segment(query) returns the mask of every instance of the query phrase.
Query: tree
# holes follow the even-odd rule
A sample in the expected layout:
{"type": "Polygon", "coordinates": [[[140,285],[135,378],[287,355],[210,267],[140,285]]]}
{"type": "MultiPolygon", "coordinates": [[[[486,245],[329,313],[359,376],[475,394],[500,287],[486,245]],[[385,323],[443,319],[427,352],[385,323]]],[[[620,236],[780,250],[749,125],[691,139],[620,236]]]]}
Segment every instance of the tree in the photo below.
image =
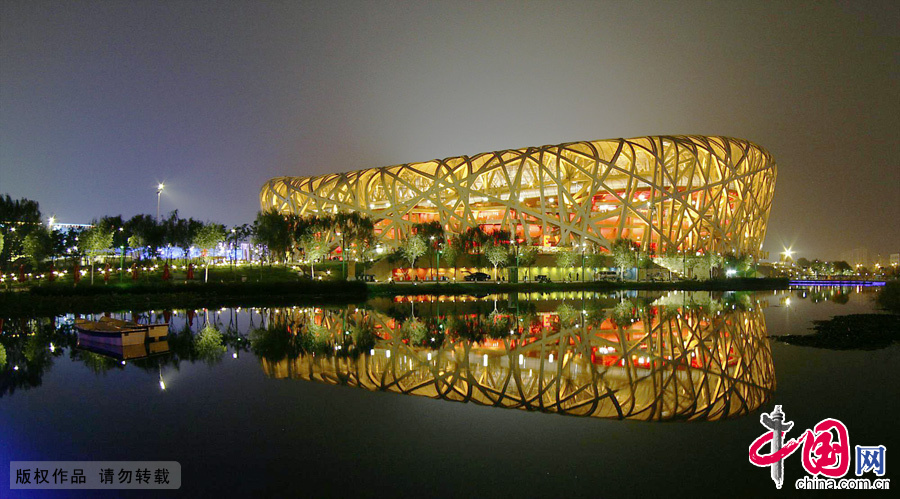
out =
{"type": "Polygon", "coordinates": [[[722,257],[723,262],[726,272],[731,269],[736,274],[742,276],[746,274],[751,269],[753,262],[752,256],[748,255],[742,255],[731,252],[727,252],[722,257]]]}
{"type": "Polygon", "coordinates": [[[314,262],[326,255],[330,252],[330,245],[327,244],[327,239],[321,232],[311,232],[300,237],[299,245],[308,261],[310,265],[311,275],[312,279],[315,279],[314,270],[314,262]]]}
{"type": "MultiPolygon", "coordinates": [[[[347,213],[339,213],[334,216],[334,227],[336,228],[341,241],[342,262],[345,264],[350,257],[350,249],[347,245],[352,245],[356,247],[357,254],[361,257],[366,249],[371,245],[375,238],[374,228],[374,224],[371,219],[357,212],[351,212],[347,213]]],[[[346,278],[346,272],[343,277],[346,278]]]]}
{"type": "Polygon", "coordinates": [[[537,247],[526,245],[521,245],[516,248],[517,254],[517,262],[518,268],[524,267],[526,269],[531,267],[536,263],[539,253],[537,247]]]}
{"type": "Polygon", "coordinates": [[[134,259],[139,250],[143,253],[143,249],[146,244],[142,236],[137,234],[133,234],[128,238],[127,247],[132,248],[132,258],[134,259]]]}
{"type": "Polygon", "coordinates": [[[304,217],[296,217],[289,220],[293,239],[310,264],[311,275],[314,280],[314,262],[330,253],[333,245],[329,241],[329,235],[334,228],[336,222],[335,217],[327,215],[311,215],[304,217]]]}
{"type": "Polygon", "coordinates": [[[486,246],[484,250],[485,256],[494,268],[494,279],[497,280],[497,270],[498,266],[506,264],[509,258],[509,250],[508,246],[497,242],[492,242],[486,246]]]}
{"type": "MultiPolygon", "coordinates": [[[[189,251],[196,234],[205,224],[192,218],[184,219],[178,217],[178,210],[171,212],[168,218],[161,223],[161,228],[163,235],[163,242],[168,247],[173,247],[182,248],[186,261],[189,257],[189,251]]],[[[167,259],[171,256],[167,251],[167,259]]]]}
{"type": "Polygon", "coordinates": [[[192,243],[196,247],[201,250],[205,265],[204,283],[208,281],[208,270],[210,258],[209,253],[220,243],[225,239],[225,230],[223,225],[215,223],[208,223],[202,225],[194,234],[192,243]]]}
{"type": "Polygon", "coordinates": [[[597,252],[592,252],[586,256],[586,263],[588,267],[593,269],[595,273],[599,268],[606,267],[614,267],[614,262],[611,256],[608,254],[597,252]]]}
{"type": "Polygon", "coordinates": [[[74,261],[81,261],[86,255],[83,246],[80,246],[80,240],[82,236],[88,229],[87,227],[78,227],[68,231],[64,237],[65,251],[66,256],[70,258],[74,261]]]}
{"type": "Polygon", "coordinates": [[[456,276],[457,263],[460,257],[463,253],[463,244],[458,235],[456,235],[449,239],[444,246],[441,255],[442,259],[450,266],[454,268],[454,280],[456,276]]]}
{"type": "Polygon", "coordinates": [[[682,257],[685,276],[693,276],[693,272],[695,268],[699,266],[702,262],[702,258],[694,254],[683,254],[682,257]]]}
{"type": "Polygon", "coordinates": [[[50,254],[51,258],[57,258],[61,257],[65,258],[67,252],[69,237],[68,233],[56,229],[50,230],[50,254]]]}
{"type": "Polygon", "coordinates": [[[23,256],[23,250],[22,245],[26,237],[34,230],[42,227],[41,214],[38,203],[24,198],[23,199],[13,200],[8,194],[0,198],[0,230],[4,235],[4,243],[0,253],[0,263],[7,264],[23,256]]]}
{"type": "Polygon", "coordinates": [[[848,275],[853,271],[852,267],[845,261],[837,261],[833,263],[834,271],[839,274],[848,275]]]}
{"type": "Polygon", "coordinates": [[[247,240],[251,235],[251,230],[249,224],[244,224],[232,227],[226,234],[225,240],[229,245],[231,256],[232,273],[234,270],[234,266],[236,258],[235,248],[240,243],[247,240]]]}
{"type": "MultiPolygon", "coordinates": [[[[428,254],[430,260],[434,261],[434,258],[440,249],[445,238],[444,229],[440,222],[436,221],[413,224],[412,232],[421,237],[426,244],[427,249],[426,254],[428,254]]],[[[439,270],[436,270],[437,275],[439,275],[439,270]]]]}
{"type": "Polygon", "coordinates": [[[696,265],[694,266],[704,270],[707,275],[712,278],[714,273],[712,269],[721,268],[723,265],[725,260],[722,256],[716,253],[706,253],[695,257],[696,265]]]}
{"type": "Polygon", "coordinates": [[[159,247],[163,245],[165,237],[164,229],[153,216],[145,214],[140,214],[134,216],[125,223],[125,232],[131,235],[127,238],[128,245],[132,248],[142,248],[142,254],[144,249],[149,249],[151,255],[156,255],[159,247]]]}
{"type": "Polygon", "coordinates": [[[432,237],[436,239],[444,239],[444,230],[442,225],[437,221],[430,222],[413,224],[412,232],[420,236],[426,241],[431,240],[432,237]]]}
{"type": "Polygon", "coordinates": [[[38,270],[40,264],[52,254],[53,246],[53,238],[49,230],[43,227],[32,231],[25,237],[22,245],[24,254],[31,260],[35,270],[38,270]]]}
{"type": "Polygon", "coordinates": [[[268,250],[280,257],[278,261],[285,260],[287,252],[292,246],[292,240],[290,226],[287,217],[273,208],[263,212],[259,212],[254,222],[255,240],[260,244],[266,246],[268,250]]]}
{"type": "Polygon", "coordinates": [[[634,267],[638,261],[638,253],[640,246],[633,241],[622,238],[618,238],[610,245],[610,250],[619,275],[619,279],[624,279],[625,269],[634,267]]]}
{"type": "Polygon", "coordinates": [[[127,245],[129,237],[132,235],[130,231],[126,232],[126,223],[120,215],[115,216],[105,216],[100,219],[98,225],[113,233],[113,242],[111,246],[117,248],[127,245]]]}
{"type": "Polygon", "coordinates": [[[464,251],[468,254],[475,253],[478,257],[478,265],[481,266],[483,253],[483,246],[492,238],[479,226],[467,228],[460,236],[460,240],[463,244],[464,251]]]}
{"type": "Polygon", "coordinates": [[[15,201],[7,194],[0,198],[0,223],[8,224],[15,223],[24,226],[29,226],[34,227],[41,224],[41,214],[38,202],[24,198],[16,200],[15,201]]]}
{"type": "Polygon", "coordinates": [[[821,274],[829,275],[833,273],[833,266],[830,262],[825,262],[815,259],[810,263],[810,269],[814,274],[817,278],[821,274]]]}
{"type": "Polygon", "coordinates": [[[419,235],[415,234],[411,234],[404,242],[402,248],[402,253],[404,258],[409,261],[410,267],[414,267],[417,259],[421,256],[425,254],[427,250],[427,246],[423,238],[419,235]]]}
{"type": "Polygon", "coordinates": [[[556,260],[557,262],[557,266],[564,269],[568,268],[570,269],[575,266],[577,259],[575,251],[571,248],[563,247],[559,247],[556,260]]]}
{"type": "Polygon", "coordinates": [[[91,284],[93,284],[94,276],[94,266],[96,258],[100,253],[106,251],[112,246],[113,238],[112,232],[98,225],[95,225],[81,234],[79,238],[79,245],[87,254],[90,260],[91,266],[91,284]]]}

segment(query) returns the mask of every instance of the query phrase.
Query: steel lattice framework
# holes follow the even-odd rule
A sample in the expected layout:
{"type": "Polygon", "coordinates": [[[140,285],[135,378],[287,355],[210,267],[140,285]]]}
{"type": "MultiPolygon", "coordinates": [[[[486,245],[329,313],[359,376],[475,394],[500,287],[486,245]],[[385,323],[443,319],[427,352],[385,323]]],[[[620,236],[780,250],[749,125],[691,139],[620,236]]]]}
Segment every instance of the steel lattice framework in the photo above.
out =
{"type": "Polygon", "coordinates": [[[522,240],[544,245],[595,244],[606,247],[618,237],[628,238],[657,251],[677,250],[731,251],[758,256],[763,241],[774,192],[777,165],[767,150],[745,140],[723,137],[693,136],[655,136],[562,144],[501,151],[313,177],[280,177],[269,180],[260,191],[261,208],[299,214],[358,211],[374,219],[381,242],[394,246],[418,222],[438,221],[450,232],[461,232],[476,225],[491,230],[508,230],[522,240]]]}
{"type": "MultiPolygon", "coordinates": [[[[774,366],[761,308],[737,310],[715,315],[693,310],[658,318],[645,317],[637,323],[611,331],[585,334],[585,327],[570,327],[542,334],[535,342],[521,334],[511,335],[493,346],[449,341],[433,349],[411,346],[398,338],[378,341],[373,353],[354,358],[306,355],[274,362],[261,357],[263,371],[269,376],[354,386],[371,391],[383,391],[491,406],[591,417],[658,421],[678,419],[695,420],[716,420],[748,414],[765,403],[775,390],[774,366]]],[[[354,314],[340,316],[336,314],[307,321],[321,323],[339,338],[347,321],[354,322],[354,314]]],[[[382,315],[375,320],[386,326],[388,319],[382,315]]]]}

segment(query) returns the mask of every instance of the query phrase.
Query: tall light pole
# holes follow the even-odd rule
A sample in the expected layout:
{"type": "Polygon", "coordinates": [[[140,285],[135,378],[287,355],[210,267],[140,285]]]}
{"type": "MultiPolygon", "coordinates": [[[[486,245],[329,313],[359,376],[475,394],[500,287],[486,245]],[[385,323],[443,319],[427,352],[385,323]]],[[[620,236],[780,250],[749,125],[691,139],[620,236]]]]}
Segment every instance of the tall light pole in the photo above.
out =
{"type": "Polygon", "coordinates": [[[517,285],[520,282],[519,277],[519,259],[518,246],[518,242],[516,239],[513,243],[513,247],[515,252],[516,265],[515,268],[516,270],[515,275],[517,285]]]}
{"type": "Polygon", "coordinates": [[[581,247],[582,245],[582,252],[581,250],[582,255],[581,270],[581,278],[582,283],[585,282],[585,258],[586,242],[582,242],[581,247]]]}
{"type": "Polygon", "coordinates": [[[435,253],[437,259],[437,263],[435,269],[434,276],[435,282],[438,282],[439,271],[438,266],[439,268],[439,256],[436,243],[434,243],[435,237],[433,234],[430,238],[432,249],[435,253]]]}
{"type": "Polygon", "coordinates": [[[782,253],[783,257],[783,261],[787,262],[789,260],[793,261],[792,260],[792,256],[794,252],[793,252],[791,248],[785,248],[783,252],[782,253]]]}
{"type": "Polygon", "coordinates": [[[160,201],[161,193],[164,188],[164,184],[159,182],[157,190],[157,207],[156,218],[158,222],[159,220],[160,201]]]}
{"type": "Polygon", "coordinates": [[[435,247],[437,263],[436,264],[436,284],[440,284],[440,257],[443,245],[441,240],[439,239],[435,247]]]}

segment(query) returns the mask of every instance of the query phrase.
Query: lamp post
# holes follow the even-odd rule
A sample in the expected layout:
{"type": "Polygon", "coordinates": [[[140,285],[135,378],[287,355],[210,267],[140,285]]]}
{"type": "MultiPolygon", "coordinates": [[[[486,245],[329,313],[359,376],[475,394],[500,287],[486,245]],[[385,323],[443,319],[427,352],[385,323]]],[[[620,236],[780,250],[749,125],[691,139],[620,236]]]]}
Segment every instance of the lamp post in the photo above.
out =
{"type": "MultiPolygon", "coordinates": [[[[48,229],[51,233],[52,235],[53,230],[53,226],[55,222],[55,218],[54,216],[50,216],[49,218],[48,216],[48,229]]],[[[55,256],[51,256],[51,263],[55,265],[55,256]]]]}
{"type": "Polygon", "coordinates": [[[439,241],[436,248],[436,261],[437,259],[436,268],[436,284],[440,284],[440,271],[439,273],[440,265],[440,257],[442,245],[440,241],[439,241]]]}
{"type": "Polygon", "coordinates": [[[347,278],[347,272],[346,263],[347,255],[345,239],[344,232],[342,231],[337,231],[335,234],[341,238],[341,251],[342,273],[343,279],[346,280],[347,278]]]}
{"type": "Polygon", "coordinates": [[[581,277],[582,283],[585,282],[585,258],[586,242],[582,242],[581,247],[582,245],[582,249],[581,254],[582,252],[581,277]]]}
{"type": "Polygon", "coordinates": [[[783,261],[787,262],[789,260],[793,261],[792,260],[792,258],[793,252],[791,248],[786,248],[782,253],[783,257],[783,261]]]}
{"type": "Polygon", "coordinates": [[[432,236],[428,238],[431,242],[431,249],[435,251],[434,252],[435,256],[437,256],[437,264],[435,265],[434,272],[434,281],[437,282],[437,277],[439,273],[437,267],[437,266],[441,264],[441,257],[437,255],[437,245],[434,244],[434,236],[432,236]]]}
{"type": "Polygon", "coordinates": [[[157,207],[156,218],[158,222],[159,220],[160,202],[161,192],[162,192],[164,188],[164,184],[159,182],[157,190],[157,207]]]}
{"type": "Polygon", "coordinates": [[[515,241],[513,245],[514,251],[515,253],[516,265],[515,267],[516,271],[515,275],[516,279],[516,283],[519,283],[519,262],[518,245],[518,241],[515,241]]]}

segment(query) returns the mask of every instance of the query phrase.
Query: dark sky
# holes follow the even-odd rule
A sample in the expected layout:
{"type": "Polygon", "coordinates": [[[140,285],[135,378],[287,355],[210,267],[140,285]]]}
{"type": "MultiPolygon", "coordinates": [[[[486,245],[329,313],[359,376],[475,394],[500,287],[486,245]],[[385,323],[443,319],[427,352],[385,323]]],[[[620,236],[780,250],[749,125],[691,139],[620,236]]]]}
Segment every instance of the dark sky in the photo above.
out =
{"type": "Polygon", "coordinates": [[[779,165],[775,203],[764,248],[774,253],[791,244],[803,256],[833,259],[855,246],[867,246],[872,255],[900,250],[900,2],[561,2],[204,2],[51,2],[3,0],[0,4],[0,193],[39,200],[42,210],[64,222],[85,222],[103,214],[155,213],[157,180],[166,182],[161,211],[231,224],[251,221],[257,211],[259,186],[272,176],[321,174],[526,146],[655,134],[710,134],[745,138],[770,149],[779,165]]]}

